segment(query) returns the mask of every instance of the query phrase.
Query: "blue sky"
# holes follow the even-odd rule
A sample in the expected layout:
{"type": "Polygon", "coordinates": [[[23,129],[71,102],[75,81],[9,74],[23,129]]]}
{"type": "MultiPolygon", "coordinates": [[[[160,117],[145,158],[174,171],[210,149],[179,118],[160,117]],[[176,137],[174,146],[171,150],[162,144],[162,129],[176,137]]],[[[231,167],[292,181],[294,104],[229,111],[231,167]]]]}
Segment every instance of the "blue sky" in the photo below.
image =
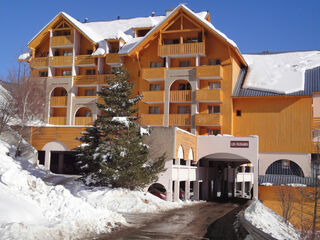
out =
{"type": "Polygon", "coordinates": [[[53,1],[43,0],[10,0],[0,0],[0,22],[2,30],[0,40],[1,46],[0,71],[0,77],[5,77],[8,70],[14,66],[19,53],[26,49],[27,42],[59,12],[64,11],[81,21],[86,17],[91,21],[116,19],[117,17],[126,18],[142,16],[150,16],[153,11],[158,15],[163,15],[166,9],[175,7],[180,3],[186,3],[189,8],[195,11],[204,11],[208,10],[211,16],[211,20],[215,27],[223,32],[230,38],[236,42],[242,53],[250,53],[261,52],[265,50],[274,51],[281,51],[304,50],[320,49],[320,0],[270,0],[266,1],[256,0],[209,0],[187,1],[165,0],[154,1],[150,0],[124,0],[118,1],[98,0],[57,0],[53,1]]]}

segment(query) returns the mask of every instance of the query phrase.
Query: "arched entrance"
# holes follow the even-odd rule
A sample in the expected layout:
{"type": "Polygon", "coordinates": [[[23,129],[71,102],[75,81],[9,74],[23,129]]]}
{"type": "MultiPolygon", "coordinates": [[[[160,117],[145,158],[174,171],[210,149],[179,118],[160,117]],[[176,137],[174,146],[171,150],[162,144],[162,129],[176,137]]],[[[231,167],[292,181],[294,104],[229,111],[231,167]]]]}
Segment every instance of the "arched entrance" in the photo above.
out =
{"type": "Polygon", "coordinates": [[[258,137],[254,136],[250,137],[215,136],[214,136],[198,136],[197,153],[198,151],[198,168],[197,177],[199,184],[199,198],[205,200],[210,200],[218,198],[243,197],[251,197],[258,198],[258,137]]]}

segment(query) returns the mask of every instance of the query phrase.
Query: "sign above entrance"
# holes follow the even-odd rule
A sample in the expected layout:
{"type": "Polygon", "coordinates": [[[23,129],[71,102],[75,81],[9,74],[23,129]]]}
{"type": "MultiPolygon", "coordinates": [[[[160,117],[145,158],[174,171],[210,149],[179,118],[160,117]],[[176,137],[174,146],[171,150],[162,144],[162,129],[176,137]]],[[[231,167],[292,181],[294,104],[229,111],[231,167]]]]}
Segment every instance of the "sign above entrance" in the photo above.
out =
{"type": "Polygon", "coordinates": [[[233,148],[249,148],[249,141],[230,141],[230,147],[233,148]]]}

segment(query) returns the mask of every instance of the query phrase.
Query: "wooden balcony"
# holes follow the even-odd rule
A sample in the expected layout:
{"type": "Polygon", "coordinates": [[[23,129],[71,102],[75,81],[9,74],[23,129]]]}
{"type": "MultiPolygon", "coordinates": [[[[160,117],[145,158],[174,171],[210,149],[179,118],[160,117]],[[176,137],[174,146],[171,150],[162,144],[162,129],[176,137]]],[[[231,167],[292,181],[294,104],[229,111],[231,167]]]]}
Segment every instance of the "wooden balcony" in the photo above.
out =
{"type": "Polygon", "coordinates": [[[221,90],[219,89],[214,89],[210,90],[208,89],[205,89],[201,90],[197,90],[196,93],[196,101],[201,102],[209,102],[222,101],[221,90]]]}
{"type": "Polygon", "coordinates": [[[74,79],[74,85],[96,85],[98,83],[98,79],[97,75],[78,75],[80,76],[75,76],[74,79]]]}
{"type": "Polygon", "coordinates": [[[93,121],[93,118],[91,117],[75,117],[75,125],[92,125],[93,121]]]}
{"type": "Polygon", "coordinates": [[[30,67],[33,68],[44,68],[48,67],[48,57],[35,57],[37,58],[33,58],[30,64],[30,67]]]}
{"type": "Polygon", "coordinates": [[[157,103],[161,102],[160,103],[164,102],[164,91],[143,91],[142,94],[143,96],[142,101],[148,103],[157,103]]]}
{"type": "Polygon", "coordinates": [[[73,35],[69,35],[67,36],[53,36],[51,39],[51,45],[52,47],[61,46],[69,46],[73,45],[73,35]]]}
{"type": "Polygon", "coordinates": [[[53,56],[55,57],[50,57],[50,66],[72,66],[72,56],[53,56]]]}
{"type": "Polygon", "coordinates": [[[75,58],[75,65],[91,65],[89,66],[95,65],[95,58],[92,57],[92,55],[77,55],[75,58]]]}
{"type": "Polygon", "coordinates": [[[66,117],[50,117],[49,120],[49,124],[56,125],[66,125],[66,117]]]}
{"type": "Polygon", "coordinates": [[[191,124],[191,115],[189,114],[170,114],[169,117],[169,125],[174,126],[190,126],[191,124]]]}
{"type": "Polygon", "coordinates": [[[222,118],[221,114],[196,114],[195,119],[195,123],[196,125],[205,126],[217,126],[221,125],[221,118],[222,118]]]}
{"type": "Polygon", "coordinates": [[[122,62],[120,60],[120,56],[116,53],[110,53],[106,55],[105,59],[105,63],[108,64],[114,64],[122,62]]]}
{"type": "Polygon", "coordinates": [[[170,91],[170,102],[191,102],[192,100],[192,91],[190,90],[178,90],[176,91],[170,91]]]}
{"type": "Polygon", "coordinates": [[[108,80],[108,79],[112,79],[114,76],[114,74],[100,74],[102,75],[98,75],[98,84],[106,84],[108,80]]]}
{"type": "Polygon", "coordinates": [[[50,106],[53,107],[67,106],[67,96],[54,96],[50,98],[50,106]]]}
{"type": "Polygon", "coordinates": [[[205,55],[205,44],[204,42],[201,42],[197,43],[190,43],[176,44],[160,45],[158,49],[158,55],[162,57],[165,56],[184,55],[205,55]]]}
{"type": "Polygon", "coordinates": [[[163,81],[165,78],[165,68],[143,68],[142,71],[142,79],[144,79],[148,81],[163,81]]]}
{"type": "Polygon", "coordinates": [[[312,123],[312,128],[315,129],[320,129],[320,117],[314,117],[312,123]]]}
{"type": "Polygon", "coordinates": [[[206,66],[200,66],[196,67],[196,74],[197,78],[202,79],[222,79],[223,77],[223,69],[221,65],[210,65],[206,66]]]}
{"type": "Polygon", "coordinates": [[[140,118],[140,124],[144,126],[162,126],[164,121],[164,115],[162,114],[142,114],[140,118]]]}

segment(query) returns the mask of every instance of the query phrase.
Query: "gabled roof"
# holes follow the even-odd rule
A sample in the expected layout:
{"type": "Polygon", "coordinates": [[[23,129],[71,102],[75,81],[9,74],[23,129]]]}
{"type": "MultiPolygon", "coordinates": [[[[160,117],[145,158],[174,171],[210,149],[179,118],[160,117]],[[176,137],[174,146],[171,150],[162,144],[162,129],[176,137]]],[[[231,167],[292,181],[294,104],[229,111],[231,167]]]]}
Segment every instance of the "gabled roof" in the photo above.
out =
{"type": "Polygon", "coordinates": [[[180,4],[166,17],[156,26],[144,36],[144,38],[139,41],[138,41],[133,45],[131,44],[130,48],[128,47],[123,48],[125,49],[120,49],[119,54],[128,54],[134,50],[137,47],[148,41],[148,37],[156,33],[166,21],[170,19],[181,9],[185,11],[193,17],[208,29],[213,32],[218,36],[220,37],[229,45],[235,50],[244,65],[247,66],[245,59],[242,56],[235,42],[230,39],[223,33],[215,28],[210,22],[206,20],[206,16],[198,16],[200,15],[195,13],[183,4],[180,4]]]}
{"type": "Polygon", "coordinates": [[[38,38],[41,35],[47,33],[45,30],[54,25],[61,17],[67,20],[71,25],[77,29],[83,34],[90,40],[95,43],[97,43],[103,39],[100,35],[96,33],[86,26],[75,19],[69,15],[63,12],[60,12],[43,28],[34,36],[28,44],[28,46],[30,46],[34,40],[38,38]]]}

